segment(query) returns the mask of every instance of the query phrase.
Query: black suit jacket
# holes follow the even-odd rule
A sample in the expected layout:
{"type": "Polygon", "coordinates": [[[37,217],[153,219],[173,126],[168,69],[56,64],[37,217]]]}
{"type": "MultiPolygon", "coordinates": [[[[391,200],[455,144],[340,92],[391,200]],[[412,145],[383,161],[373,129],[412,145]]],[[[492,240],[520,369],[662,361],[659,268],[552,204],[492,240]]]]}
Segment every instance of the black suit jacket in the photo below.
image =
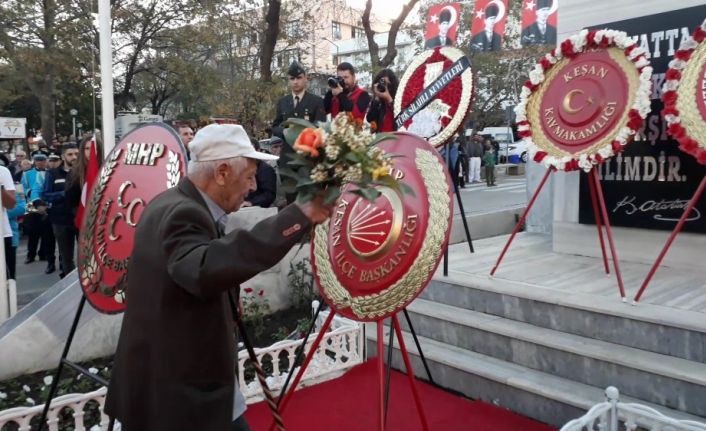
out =
{"type": "Polygon", "coordinates": [[[557,33],[555,27],[547,25],[544,34],[541,33],[538,25],[536,22],[524,29],[521,36],[522,45],[524,46],[536,44],[544,44],[555,45],[557,40],[557,33]]]}
{"type": "Polygon", "coordinates": [[[235,348],[233,320],[226,293],[279,261],[310,227],[308,220],[296,206],[289,206],[276,216],[258,223],[251,231],[236,230],[220,238],[214,220],[199,192],[189,179],[185,178],[177,186],[158,195],[147,207],[142,215],[135,232],[135,245],[128,269],[127,308],[124,317],[106,402],[106,412],[121,421],[126,431],[167,431],[180,430],[223,431],[231,428],[234,391],[235,348]]]}
{"type": "Polygon", "coordinates": [[[494,32],[491,41],[487,37],[485,31],[483,31],[475,35],[471,40],[471,50],[476,51],[498,51],[501,49],[502,39],[499,34],[494,32]]]}
{"type": "MultiPolygon", "coordinates": [[[[425,48],[428,49],[432,49],[434,48],[442,45],[441,41],[439,36],[437,36],[433,38],[425,41],[425,48]]],[[[446,37],[445,42],[445,46],[453,46],[455,42],[448,37],[446,37]]]]}

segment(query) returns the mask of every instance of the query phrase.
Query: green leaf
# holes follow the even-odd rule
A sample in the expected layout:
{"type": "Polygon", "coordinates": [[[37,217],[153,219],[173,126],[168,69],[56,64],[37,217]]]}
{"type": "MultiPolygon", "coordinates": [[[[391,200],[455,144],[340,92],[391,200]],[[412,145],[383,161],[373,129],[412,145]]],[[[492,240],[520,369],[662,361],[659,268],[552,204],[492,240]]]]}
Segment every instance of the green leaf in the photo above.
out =
{"type": "Polygon", "coordinates": [[[372,202],[379,197],[381,193],[377,190],[373,188],[365,187],[354,190],[351,190],[351,193],[358,195],[367,200],[372,202]]]}
{"type": "Polygon", "coordinates": [[[325,193],[324,200],[324,204],[330,204],[336,201],[337,200],[341,193],[339,188],[334,186],[332,186],[327,188],[325,193]]]}
{"type": "Polygon", "coordinates": [[[283,134],[285,138],[286,143],[292,148],[298,137],[303,130],[303,128],[299,127],[290,127],[283,130],[283,134]]]}
{"type": "Polygon", "coordinates": [[[345,159],[354,163],[360,163],[361,161],[361,159],[359,155],[353,152],[348,152],[345,157],[345,159]]]}
{"type": "Polygon", "coordinates": [[[305,158],[298,155],[296,155],[300,157],[294,157],[290,159],[287,163],[288,166],[296,167],[303,166],[312,166],[312,164],[311,160],[305,158]]]}
{"type": "Polygon", "coordinates": [[[316,128],[316,126],[312,123],[306,120],[300,118],[296,118],[292,117],[294,118],[290,118],[283,122],[283,126],[288,127],[294,127],[299,126],[302,130],[305,128],[316,128]]]}
{"type": "Polygon", "coordinates": [[[376,135],[375,139],[372,141],[371,145],[375,145],[381,142],[389,140],[397,140],[397,136],[393,134],[389,133],[381,133],[376,135]]]}
{"type": "Polygon", "coordinates": [[[403,194],[406,194],[411,196],[416,197],[416,192],[410,186],[403,182],[398,182],[399,187],[403,194]]]}

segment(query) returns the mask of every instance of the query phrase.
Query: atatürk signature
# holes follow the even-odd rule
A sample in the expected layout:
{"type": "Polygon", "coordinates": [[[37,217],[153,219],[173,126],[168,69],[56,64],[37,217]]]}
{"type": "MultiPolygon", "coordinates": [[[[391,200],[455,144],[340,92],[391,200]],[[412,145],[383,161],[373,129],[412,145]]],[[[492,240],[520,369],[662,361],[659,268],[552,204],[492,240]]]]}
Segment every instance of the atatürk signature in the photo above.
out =
{"type": "MultiPolygon", "coordinates": [[[[655,220],[671,222],[679,220],[688,204],[690,200],[679,200],[681,199],[667,200],[663,199],[658,201],[652,200],[647,200],[640,204],[635,196],[625,196],[622,200],[618,202],[612,212],[615,213],[622,211],[627,215],[633,215],[637,213],[650,213],[655,220]]],[[[700,220],[701,214],[698,208],[694,207],[687,221],[700,220]]]]}

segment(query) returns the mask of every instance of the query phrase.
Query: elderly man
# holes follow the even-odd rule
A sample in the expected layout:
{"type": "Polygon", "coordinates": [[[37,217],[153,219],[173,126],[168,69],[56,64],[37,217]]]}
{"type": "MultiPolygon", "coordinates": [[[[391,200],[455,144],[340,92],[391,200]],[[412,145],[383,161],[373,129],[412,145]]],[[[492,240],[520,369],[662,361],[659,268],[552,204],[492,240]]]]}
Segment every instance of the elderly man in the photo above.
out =
{"type": "Polygon", "coordinates": [[[121,421],[124,431],[195,430],[204,431],[247,430],[242,414],[246,408],[241,394],[234,392],[235,343],[232,307],[237,286],[278,262],[313,225],[323,222],[330,216],[331,208],[318,199],[307,203],[290,205],[276,216],[260,222],[251,231],[237,230],[225,235],[226,216],[240,208],[247,194],[255,188],[256,160],[271,160],[277,157],[255,151],[242,127],[235,125],[209,125],[198,132],[190,144],[191,158],[188,176],[175,187],[154,198],[141,216],[134,236],[141,246],[134,248],[128,270],[127,304],[106,403],[106,412],[121,421]]]}

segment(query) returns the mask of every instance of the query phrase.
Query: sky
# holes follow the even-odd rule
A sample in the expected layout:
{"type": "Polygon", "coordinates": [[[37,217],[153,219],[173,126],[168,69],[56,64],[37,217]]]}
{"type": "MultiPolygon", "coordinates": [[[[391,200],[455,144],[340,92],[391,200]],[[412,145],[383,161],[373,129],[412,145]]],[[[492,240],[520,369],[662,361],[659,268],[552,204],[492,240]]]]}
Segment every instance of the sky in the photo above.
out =
{"type": "MultiPolygon", "coordinates": [[[[407,0],[373,0],[372,14],[382,18],[393,19],[397,17],[407,0]]],[[[362,10],[365,6],[366,0],[347,0],[348,4],[351,6],[362,10]]],[[[416,21],[416,10],[418,10],[419,4],[414,9],[407,18],[406,23],[411,23],[416,21]]]]}

